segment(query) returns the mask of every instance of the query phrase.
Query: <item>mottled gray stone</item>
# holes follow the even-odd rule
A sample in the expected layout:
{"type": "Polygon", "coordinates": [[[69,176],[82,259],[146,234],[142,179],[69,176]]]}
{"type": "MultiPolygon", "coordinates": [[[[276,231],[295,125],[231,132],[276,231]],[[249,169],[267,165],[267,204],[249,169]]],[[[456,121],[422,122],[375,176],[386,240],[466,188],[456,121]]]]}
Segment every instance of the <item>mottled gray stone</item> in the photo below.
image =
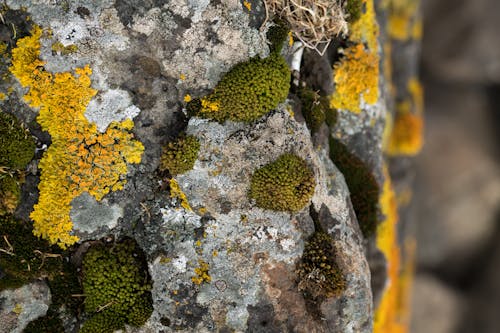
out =
{"type": "Polygon", "coordinates": [[[45,315],[47,311],[51,301],[50,291],[46,283],[41,281],[37,281],[26,285],[17,289],[9,289],[5,290],[0,293],[0,332],[21,333],[30,321],[45,315]]]}

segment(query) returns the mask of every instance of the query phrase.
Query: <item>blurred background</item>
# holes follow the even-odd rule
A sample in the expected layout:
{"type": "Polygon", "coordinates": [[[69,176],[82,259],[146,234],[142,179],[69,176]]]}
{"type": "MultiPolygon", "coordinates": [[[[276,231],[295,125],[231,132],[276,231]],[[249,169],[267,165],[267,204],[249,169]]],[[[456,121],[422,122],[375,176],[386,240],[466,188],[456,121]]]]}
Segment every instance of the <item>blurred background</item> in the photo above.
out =
{"type": "Polygon", "coordinates": [[[422,54],[422,80],[425,88],[426,118],[425,147],[417,158],[417,184],[413,199],[418,217],[417,274],[414,281],[412,309],[412,333],[443,333],[462,332],[500,333],[500,103],[500,0],[423,0],[424,32],[422,54]]]}

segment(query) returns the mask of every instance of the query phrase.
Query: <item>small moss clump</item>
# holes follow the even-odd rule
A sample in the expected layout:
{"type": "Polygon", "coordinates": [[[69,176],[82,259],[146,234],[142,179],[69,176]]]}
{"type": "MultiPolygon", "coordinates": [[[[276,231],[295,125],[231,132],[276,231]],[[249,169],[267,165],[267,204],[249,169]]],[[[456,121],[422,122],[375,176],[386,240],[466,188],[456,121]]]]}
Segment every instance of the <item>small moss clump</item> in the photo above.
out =
{"type": "Polygon", "coordinates": [[[86,253],[83,262],[83,289],[85,296],[85,311],[92,316],[84,324],[80,332],[112,332],[117,329],[123,328],[125,323],[135,326],[142,326],[150,316],[152,312],[152,300],[149,292],[151,288],[148,276],[142,262],[143,254],[133,240],[128,239],[111,246],[98,245],[92,248],[86,253]]]}
{"type": "Polygon", "coordinates": [[[275,161],[255,171],[252,177],[251,182],[249,196],[256,201],[257,206],[267,209],[279,211],[298,211],[307,205],[313,194],[315,187],[315,181],[313,172],[303,159],[290,153],[287,153],[282,155],[275,161]]]}
{"type": "Polygon", "coordinates": [[[0,215],[11,214],[14,212],[19,202],[20,196],[20,186],[17,180],[12,175],[7,173],[2,174],[0,170],[0,215]]]}
{"type": "Polygon", "coordinates": [[[200,99],[199,103],[200,107],[195,114],[201,117],[212,119],[221,123],[227,120],[250,122],[255,120],[276,108],[278,104],[286,99],[290,86],[290,71],[287,64],[283,58],[277,54],[273,53],[268,57],[263,59],[256,57],[235,66],[226,74],[217,85],[212,93],[200,99]]]}
{"type": "Polygon", "coordinates": [[[374,234],[376,230],[378,219],[378,207],[379,187],[377,182],[373,175],[366,165],[357,157],[349,151],[345,145],[338,140],[330,138],[330,158],[342,173],[349,189],[351,201],[361,230],[363,234],[366,238],[374,234]]]}
{"type": "Polygon", "coordinates": [[[299,93],[299,96],[301,100],[302,109],[302,113],[304,117],[309,130],[313,133],[317,132],[326,119],[326,115],[330,112],[329,102],[327,98],[310,89],[306,88],[302,88],[299,93]]]}
{"type": "Polygon", "coordinates": [[[322,297],[330,297],[338,295],[345,289],[345,280],[341,271],[338,267],[335,261],[335,252],[332,237],[322,231],[316,231],[306,242],[302,258],[297,267],[296,271],[298,278],[299,289],[305,292],[307,296],[314,298],[322,297]]]}
{"type": "Polygon", "coordinates": [[[26,129],[22,127],[15,117],[1,111],[0,112],[0,166],[9,168],[10,169],[24,169],[34,156],[35,148],[35,143],[32,137],[26,129]]]}
{"type": "Polygon", "coordinates": [[[197,138],[193,136],[184,136],[173,142],[170,142],[164,147],[160,162],[160,170],[164,171],[168,170],[172,176],[184,173],[192,169],[197,158],[200,147],[200,144],[197,138]]]}
{"type": "Polygon", "coordinates": [[[348,14],[347,18],[348,22],[352,23],[358,20],[361,16],[363,9],[363,1],[361,0],[347,0],[345,4],[345,9],[347,16],[348,14]]]}
{"type": "Polygon", "coordinates": [[[287,22],[281,19],[277,18],[273,22],[274,24],[269,29],[266,36],[270,44],[270,49],[271,53],[275,53],[279,54],[281,52],[284,43],[289,36],[290,28],[287,22]]]}

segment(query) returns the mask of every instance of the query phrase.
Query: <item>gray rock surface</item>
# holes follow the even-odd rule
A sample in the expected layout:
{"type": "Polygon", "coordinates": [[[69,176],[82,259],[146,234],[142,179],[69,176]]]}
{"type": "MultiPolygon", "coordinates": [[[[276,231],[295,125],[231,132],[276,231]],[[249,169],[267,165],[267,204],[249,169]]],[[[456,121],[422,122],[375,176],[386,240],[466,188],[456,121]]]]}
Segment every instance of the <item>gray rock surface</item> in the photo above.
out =
{"type": "Polygon", "coordinates": [[[12,289],[5,290],[0,293],[0,332],[21,333],[28,323],[33,320],[46,314],[51,301],[50,290],[45,282],[38,281],[26,285],[20,288],[11,290],[12,289]]]}

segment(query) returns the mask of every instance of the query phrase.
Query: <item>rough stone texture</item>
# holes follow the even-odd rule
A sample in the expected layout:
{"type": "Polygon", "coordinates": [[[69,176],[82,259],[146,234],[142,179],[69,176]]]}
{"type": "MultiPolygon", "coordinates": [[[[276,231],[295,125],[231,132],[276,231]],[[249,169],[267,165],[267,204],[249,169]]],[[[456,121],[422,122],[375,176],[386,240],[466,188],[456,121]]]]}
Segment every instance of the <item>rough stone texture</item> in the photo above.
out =
{"type": "Polygon", "coordinates": [[[192,171],[176,177],[194,211],[205,210],[205,215],[201,217],[193,213],[169,208],[162,210],[164,224],[145,228],[153,233],[164,235],[162,243],[151,246],[145,245],[148,253],[163,252],[149,265],[154,282],[155,312],[145,328],[145,332],[155,332],[164,327],[159,325],[159,317],[179,318],[179,294],[184,295],[181,302],[189,302],[190,306],[200,310],[199,322],[173,322],[171,327],[205,329],[208,322],[200,317],[209,315],[214,329],[228,328],[233,330],[254,332],[256,317],[261,316],[261,310],[249,310],[259,307],[258,303],[272,304],[274,310],[273,323],[281,331],[305,332],[311,329],[321,332],[336,331],[357,332],[370,330],[371,296],[368,266],[365,259],[359,229],[348,203],[348,191],[342,176],[325,155],[325,151],[315,152],[306,127],[294,121],[285,109],[281,108],[249,126],[235,123],[220,124],[195,118],[190,120],[186,133],[197,136],[201,143],[199,158],[192,171]],[[298,290],[294,275],[295,265],[302,255],[304,239],[314,231],[313,222],[307,213],[307,208],[296,216],[285,213],[273,212],[254,207],[247,197],[251,174],[258,168],[274,160],[284,152],[291,152],[305,159],[314,170],[317,183],[311,209],[319,212],[319,221],[324,229],[335,236],[340,266],[346,277],[347,287],[341,297],[328,299],[317,309],[307,305],[298,290]],[[212,283],[202,285],[194,290],[185,290],[199,260],[209,263],[212,283]],[[318,311],[322,321],[314,317],[318,311]]]}
{"type": "MultiPolygon", "coordinates": [[[[10,1],[6,4],[15,10],[24,6],[34,22],[45,29],[51,28],[52,35],[42,39],[41,57],[47,70],[54,72],[66,71],[89,64],[92,69],[92,87],[99,91],[86,110],[85,116],[103,132],[112,121],[134,118],[134,134],[145,146],[141,164],[128,167],[127,183],[122,191],[110,193],[99,203],[86,193],[73,200],[71,214],[74,230],[82,242],[110,236],[135,238],[146,253],[153,286],[154,313],[143,328],[128,329],[134,332],[371,332],[374,309],[386,284],[386,260],[375,245],[375,239],[364,240],[360,232],[344,178],[328,157],[328,138],[333,136],[341,141],[369,167],[379,183],[383,183],[382,135],[390,103],[387,93],[388,81],[380,76],[381,95],[375,105],[363,105],[361,114],[340,111],[337,125],[329,130],[325,125],[312,138],[303,121],[294,94],[273,112],[250,124],[228,122],[221,124],[197,118],[187,119],[183,101],[187,94],[194,98],[202,96],[234,65],[256,55],[266,56],[268,52],[264,30],[259,29],[264,20],[262,6],[252,1],[255,9],[250,12],[237,0],[130,1],[10,1]],[[251,174],[258,168],[273,161],[284,152],[292,152],[304,159],[314,172],[317,185],[310,206],[295,214],[258,209],[247,197],[251,174]],[[295,269],[304,248],[304,241],[315,231],[315,224],[333,237],[337,256],[336,260],[346,279],[346,289],[339,295],[315,303],[298,291],[295,269]],[[172,192],[172,184],[157,169],[162,145],[184,131],[199,138],[201,145],[199,157],[192,170],[175,178],[193,210],[181,208],[181,195],[172,192]],[[77,50],[69,55],[52,51],[52,44],[77,45],[77,50]],[[209,268],[204,275],[199,272],[204,266],[209,268]]],[[[319,59],[307,51],[304,56],[304,80],[325,94],[332,92],[332,65],[338,58],[339,41],[333,41],[331,56],[319,59]]],[[[37,111],[28,108],[22,100],[24,90],[11,79],[14,92],[5,102],[13,113],[26,122],[39,141],[38,160],[51,140],[34,121],[37,111]]],[[[17,214],[26,220],[36,199],[35,162],[17,214]]],[[[92,242],[86,242],[76,249],[78,258],[92,242]]],[[[82,318],[66,318],[73,324],[82,318]]]]}
{"type": "Polygon", "coordinates": [[[0,332],[21,333],[29,322],[41,316],[45,315],[51,302],[50,290],[45,282],[38,281],[26,285],[20,288],[12,290],[5,290],[0,293],[0,332]]]}

